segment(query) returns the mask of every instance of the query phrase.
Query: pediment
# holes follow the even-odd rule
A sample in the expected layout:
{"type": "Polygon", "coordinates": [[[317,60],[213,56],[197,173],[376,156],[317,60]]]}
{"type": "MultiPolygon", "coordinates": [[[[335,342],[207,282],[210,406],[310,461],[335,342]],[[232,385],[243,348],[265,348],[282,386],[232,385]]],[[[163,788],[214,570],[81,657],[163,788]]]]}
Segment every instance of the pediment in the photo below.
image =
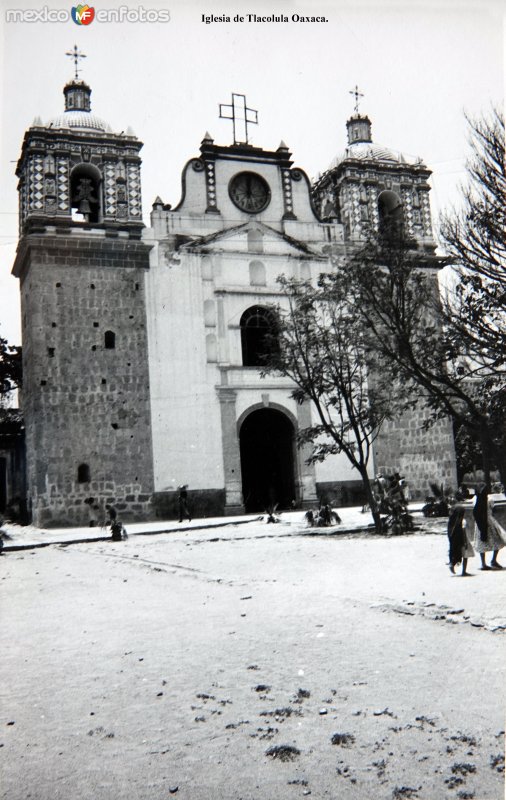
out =
{"type": "Polygon", "coordinates": [[[255,253],[266,255],[305,256],[318,256],[319,254],[305,242],[303,242],[260,222],[254,221],[227,228],[205,236],[195,238],[181,246],[180,250],[197,251],[203,254],[207,254],[220,252],[255,253]]]}

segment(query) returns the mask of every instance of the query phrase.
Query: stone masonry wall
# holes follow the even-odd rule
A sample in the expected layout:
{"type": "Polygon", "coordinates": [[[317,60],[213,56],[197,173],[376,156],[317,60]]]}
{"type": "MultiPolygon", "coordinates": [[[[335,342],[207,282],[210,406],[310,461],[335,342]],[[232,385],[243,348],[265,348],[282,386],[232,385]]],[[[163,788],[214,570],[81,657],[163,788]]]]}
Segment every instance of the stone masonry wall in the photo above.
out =
{"type": "Polygon", "coordinates": [[[456,460],[452,428],[450,420],[440,420],[425,431],[423,424],[428,417],[427,409],[420,408],[407,413],[384,425],[375,445],[375,470],[385,476],[398,472],[407,479],[412,499],[422,499],[431,494],[429,484],[433,482],[457,489],[456,460]]]}
{"type": "Polygon", "coordinates": [[[106,502],[113,503],[123,519],[143,520],[151,514],[150,498],[153,490],[153,479],[144,283],[144,273],[148,266],[149,248],[140,242],[81,235],[77,236],[45,235],[24,237],[14,270],[21,278],[24,374],[23,409],[26,424],[28,493],[34,524],[39,526],[88,524],[89,510],[83,500],[93,496],[103,508],[106,502]]]}

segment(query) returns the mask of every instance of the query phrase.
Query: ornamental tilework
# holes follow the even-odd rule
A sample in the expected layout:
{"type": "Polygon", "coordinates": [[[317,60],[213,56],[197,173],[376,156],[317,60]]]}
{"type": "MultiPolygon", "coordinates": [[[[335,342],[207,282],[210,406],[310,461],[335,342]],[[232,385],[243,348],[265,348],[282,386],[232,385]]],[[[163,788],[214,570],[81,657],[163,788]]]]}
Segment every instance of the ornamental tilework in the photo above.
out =
{"type": "Polygon", "coordinates": [[[23,180],[20,185],[20,205],[19,226],[20,234],[22,234],[23,224],[27,214],[27,188],[25,180],[23,180]]]}
{"type": "Polygon", "coordinates": [[[106,162],[104,171],[105,177],[105,215],[114,217],[116,213],[116,171],[114,163],[110,162],[106,162]]]}
{"type": "Polygon", "coordinates": [[[216,199],[215,178],[214,163],[211,162],[206,164],[206,180],[207,196],[208,206],[212,208],[216,208],[216,199]]]}
{"type": "Polygon", "coordinates": [[[68,213],[69,209],[69,192],[68,161],[64,158],[59,158],[57,165],[57,179],[58,185],[57,189],[58,193],[58,210],[61,212],[68,213]]]}
{"type": "Polygon", "coordinates": [[[412,190],[407,188],[403,188],[401,194],[401,200],[403,208],[404,223],[406,227],[407,231],[410,236],[413,235],[413,223],[412,200],[412,190]]]}
{"type": "Polygon", "coordinates": [[[129,216],[137,218],[141,217],[142,210],[141,207],[141,198],[140,183],[139,166],[136,164],[129,164],[127,168],[128,191],[129,201],[129,216]]]}
{"type": "Polygon", "coordinates": [[[352,229],[357,229],[355,230],[360,231],[361,227],[360,220],[360,194],[358,185],[353,185],[350,192],[351,208],[351,217],[352,229]]]}
{"type": "Polygon", "coordinates": [[[44,206],[44,164],[42,156],[37,155],[33,157],[32,163],[31,186],[30,204],[32,209],[37,210],[42,210],[44,206]]]}
{"type": "Polygon", "coordinates": [[[288,169],[282,171],[283,181],[283,189],[285,212],[291,215],[293,212],[292,188],[290,171],[288,169]]]}
{"type": "Polygon", "coordinates": [[[379,215],[377,197],[377,192],[375,186],[368,186],[368,206],[370,214],[370,219],[371,225],[374,231],[379,231],[379,215]]]}
{"type": "Polygon", "coordinates": [[[424,192],[421,197],[421,201],[422,215],[424,234],[427,236],[432,236],[431,216],[430,209],[430,204],[429,199],[428,192],[424,192]]]}

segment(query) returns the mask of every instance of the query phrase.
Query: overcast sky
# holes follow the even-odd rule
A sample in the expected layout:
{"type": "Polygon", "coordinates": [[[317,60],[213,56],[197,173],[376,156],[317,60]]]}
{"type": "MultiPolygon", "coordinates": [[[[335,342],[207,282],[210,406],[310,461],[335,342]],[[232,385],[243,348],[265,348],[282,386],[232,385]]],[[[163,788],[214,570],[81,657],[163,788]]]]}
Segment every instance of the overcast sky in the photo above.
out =
{"type": "Polygon", "coordinates": [[[349,92],[357,84],[365,96],[359,108],[373,120],[373,141],[422,158],[433,171],[431,199],[434,220],[441,209],[458,201],[458,184],[465,178],[464,165],[468,150],[464,110],[475,116],[487,110],[492,102],[502,106],[504,85],[504,3],[500,0],[411,0],[384,2],[369,0],[328,0],[294,3],[279,0],[202,3],[191,0],[143,0],[139,3],[110,0],[92,4],[95,9],[168,9],[170,22],[93,22],[88,27],[69,22],[5,22],[7,9],[58,9],[69,12],[73,3],[56,0],[0,0],[1,67],[0,294],[0,334],[14,343],[20,343],[18,281],[10,275],[17,239],[17,182],[14,172],[24,132],[38,115],[45,121],[63,111],[62,85],[74,75],[71,61],[64,54],[76,44],[86,54],[81,75],[92,87],[92,110],[119,132],[130,126],[143,142],[143,217],[148,224],[150,207],[156,195],[174,206],[180,198],[182,169],[187,160],[196,155],[204,133],[208,130],[219,145],[232,143],[231,123],[218,119],[218,104],[230,102],[231,91],[246,94],[249,106],[259,111],[259,125],[250,130],[253,145],[275,150],[283,139],[292,151],[295,164],[311,176],[324,170],[346,144],[346,123],[355,103],[349,92]],[[290,22],[202,22],[202,16],[247,15],[286,15],[290,22]],[[326,16],[327,22],[291,22],[292,14],[326,16]]]}

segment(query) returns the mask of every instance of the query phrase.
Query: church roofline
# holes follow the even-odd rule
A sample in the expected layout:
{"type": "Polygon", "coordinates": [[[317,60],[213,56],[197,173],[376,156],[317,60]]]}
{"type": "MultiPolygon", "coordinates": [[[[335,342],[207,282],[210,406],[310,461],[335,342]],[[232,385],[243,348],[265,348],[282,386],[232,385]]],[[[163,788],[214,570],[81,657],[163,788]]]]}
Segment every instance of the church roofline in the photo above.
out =
{"type": "Polygon", "coordinates": [[[32,126],[25,132],[21,148],[21,152],[17,164],[15,173],[18,178],[22,169],[24,160],[28,152],[46,153],[45,143],[56,139],[64,145],[68,142],[70,144],[78,143],[82,145],[105,144],[110,145],[111,151],[118,150],[121,154],[121,158],[132,161],[140,161],[139,151],[143,148],[143,142],[136,137],[129,134],[120,134],[109,132],[104,132],[92,129],[66,128],[59,128],[32,126]],[[135,149],[135,153],[125,153],[121,151],[125,148],[135,149]]]}
{"type": "Polygon", "coordinates": [[[278,148],[276,151],[265,150],[262,148],[247,144],[220,145],[212,144],[204,139],[201,144],[200,151],[204,158],[239,160],[254,163],[282,163],[284,167],[290,167],[293,163],[290,152],[286,146],[278,148]]]}
{"type": "MultiPolygon", "coordinates": [[[[428,179],[432,174],[431,169],[423,162],[418,163],[386,161],[377,160],[373,158],[363,159],[357,159],[350,156],[335,162],[317,178],[312,180],[312,189],[324,185],[330,180],[332,175],[336,175],[339,178],[343,177],[348,170],[353,172],[358,169],[362,172],[366,169],[378,174],[385,173],[391,173],[401,175],[405,175],[410,173],[428,179]]],[[[375,182],[377,177],[371,177],[367,182],[375,182]]],[[[346,177],[350,177],[349,171],[346,177]]],[[[426,188],[431,188],[428,184],[426,188]]]]}

